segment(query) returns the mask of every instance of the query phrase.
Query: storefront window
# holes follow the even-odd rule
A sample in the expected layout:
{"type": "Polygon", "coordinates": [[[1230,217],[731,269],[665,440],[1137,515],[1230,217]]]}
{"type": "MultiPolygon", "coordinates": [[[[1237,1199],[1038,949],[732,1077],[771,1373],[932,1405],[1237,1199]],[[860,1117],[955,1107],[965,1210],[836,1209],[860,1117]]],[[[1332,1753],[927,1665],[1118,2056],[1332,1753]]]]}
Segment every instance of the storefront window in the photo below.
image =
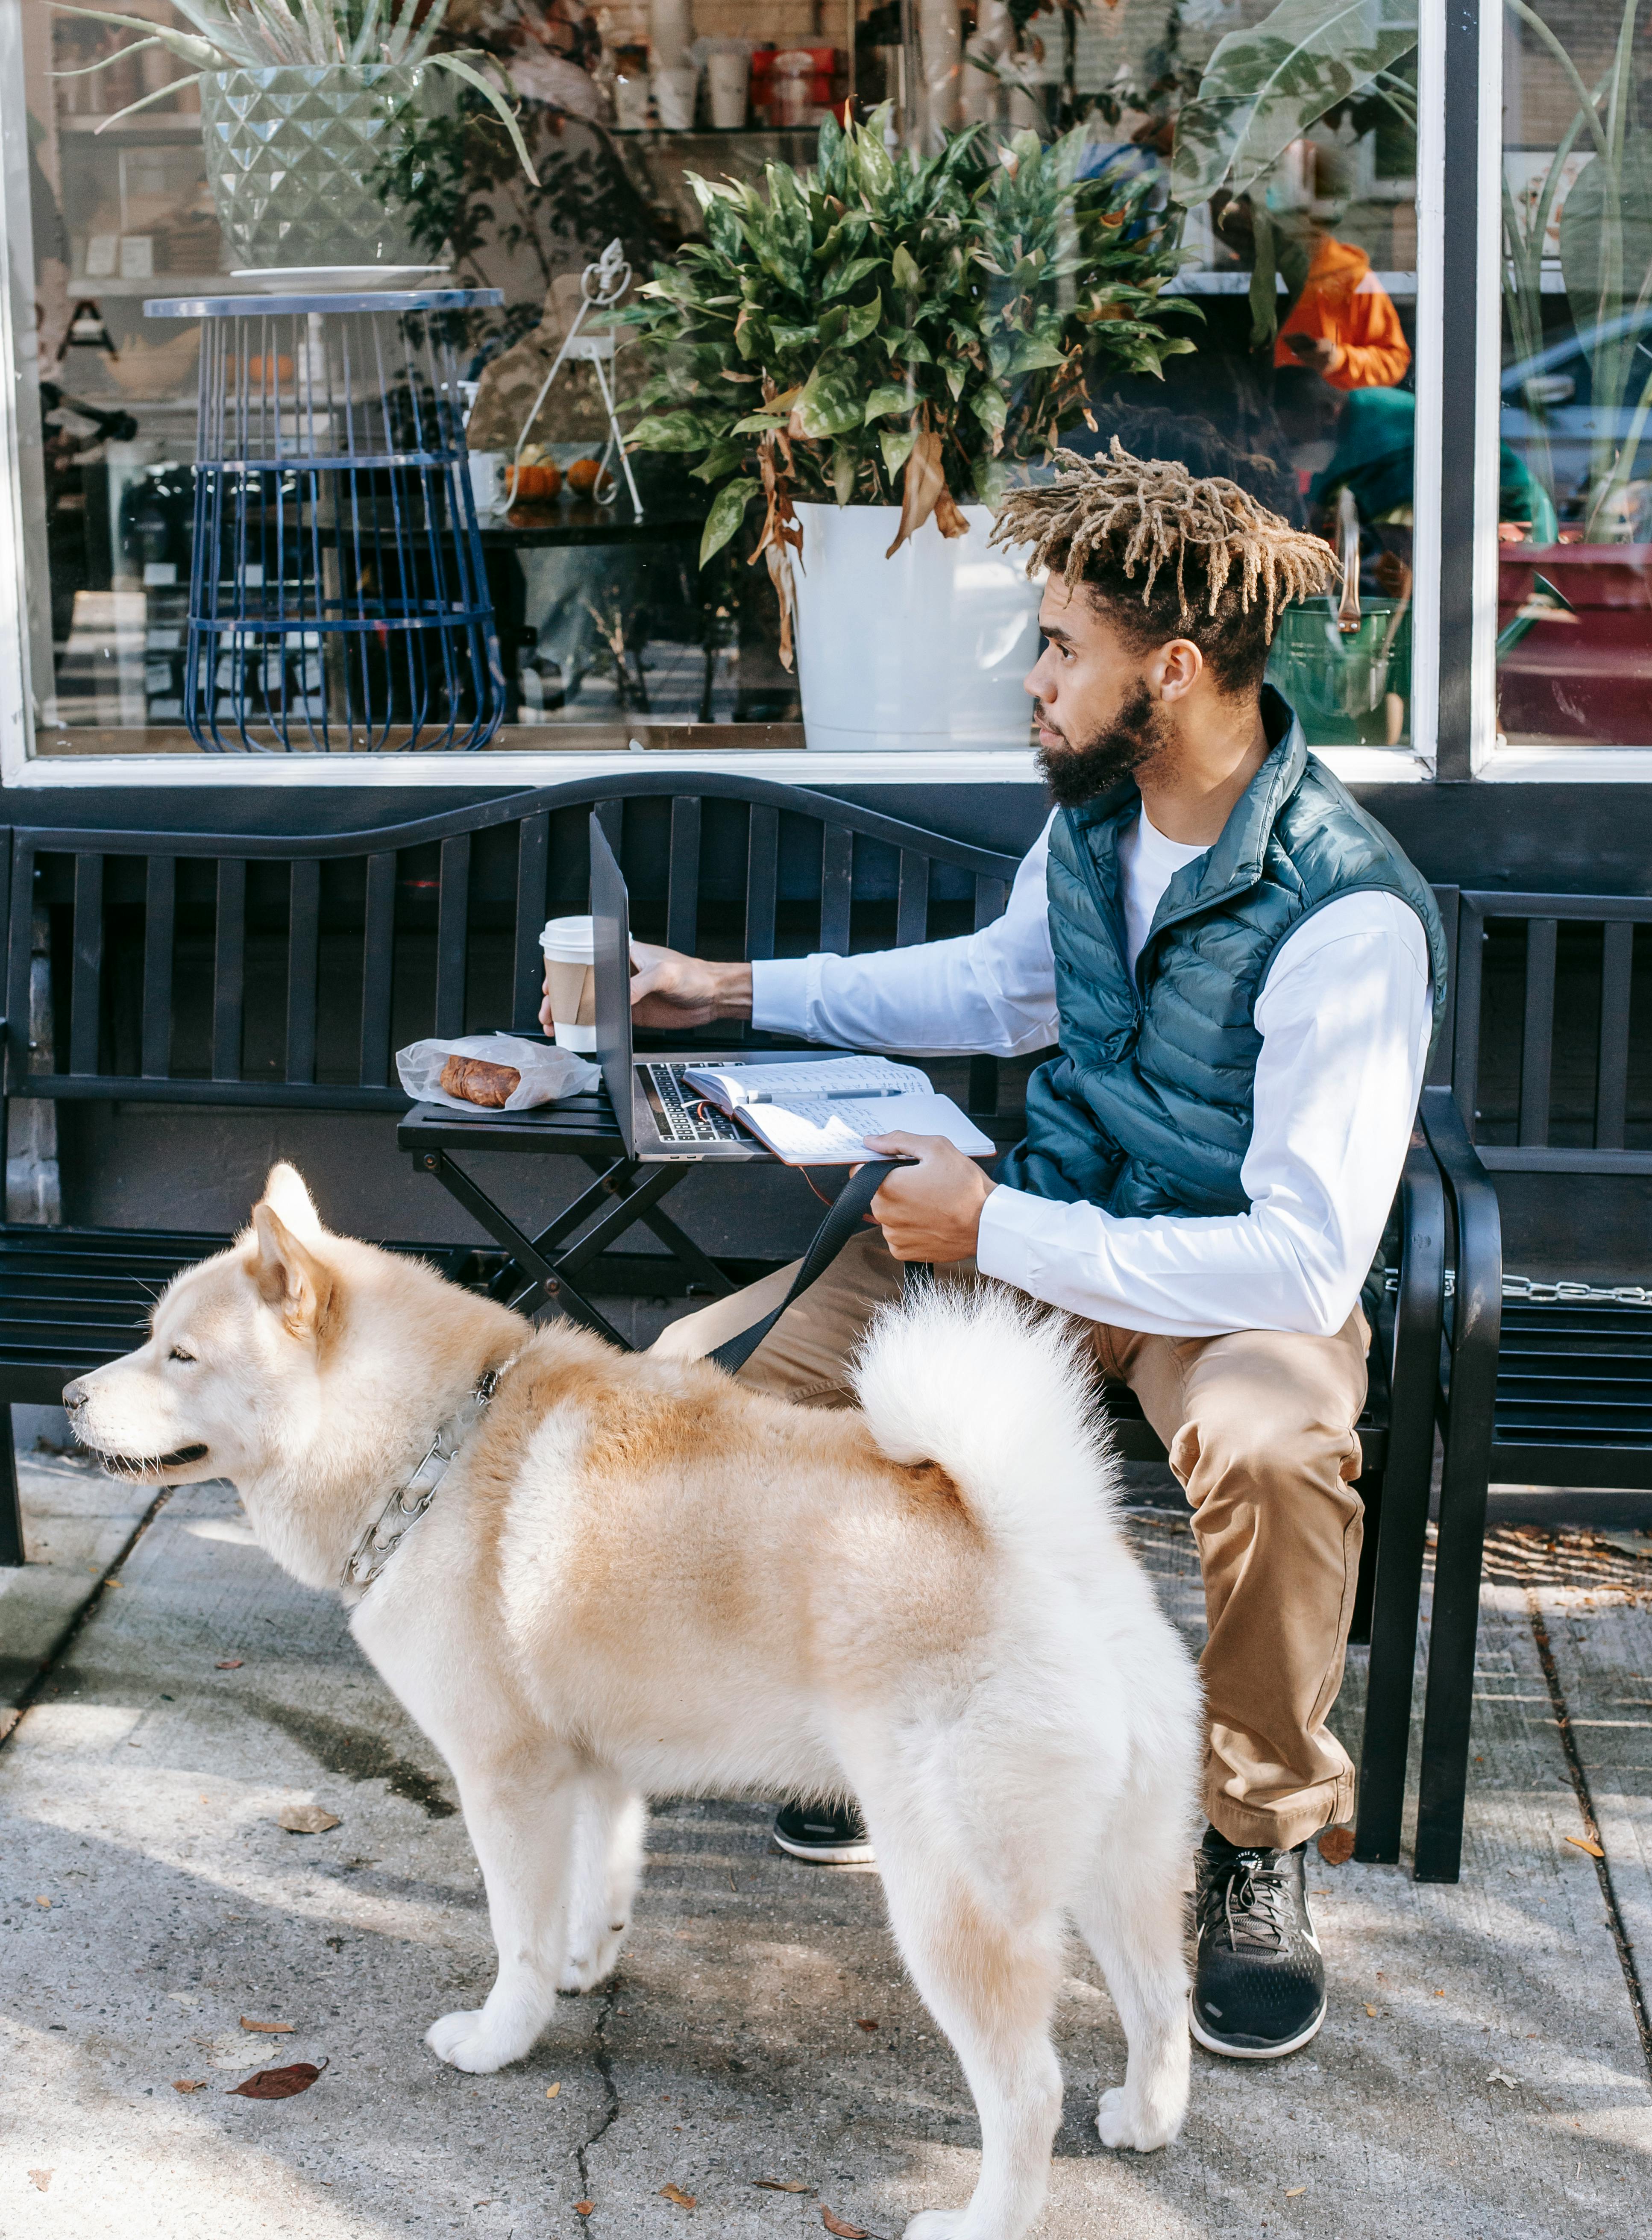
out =
{"type": "MultiPolygon", "coordinates": [[[[1180,243],[1179,311],[1161,323],[1185,343],[1154,375],[1097,346],[1059,440],[1083,452],[1109,443],[1229,477],[1337,544],[1349,563],[1342,597],[1287,615],[1272,672],[1316,743],[1404,748],[1409,742],[1416,266],[1416,0],[1089,0],[1072,10],[774,0],[453,0],[440,43],[494,56],[511,70],[537,186],[474,97],[449,98],[417,171],[416,256],[505,300],[467,320],[461,339],[473,447],[545,470],[483,525],[506,686],[500,746],[624,743],[640,725],[795,723],[800,708],[768,572],[749,565],[757,523],[701,568],[708,485],[666,453],[635,456],[643,517],[605,454],[610,426],[594,360],[569,361],[535,416],[529,411],[575,315],[583,268],[616,239],[639,282],[704,224],[689,175],[761,180],[769,163],[809,164],[822,116],[889,101],[889,138],[930,150],[973,123],[989,138],[1079,132],[1086,179],[1116,184],[1131,227],[1180,243]]],[[[191,64],[161,44],[110,61],[136,35],[91,17],[30,6],[22,10],[30,208],[12,248],[32,255],[37,352],[18,408],[36,418],[38,490],[23,506],[36,753],[184,750],[198,325],[145,317],[146,299],[250,290],[219,228],[191,64]]],[[[1589,401],[1603,380],[1639,433],[1635,327],[1649,259],[1635,134],[1614,160],[1631,183],[1603,199],[1564,67],[1525,21],[1511,38],[1511,226],[1542,199],[1537,171],[1564,143],[1542,254],[1511,266],[1508,457],[1532,497],[1509,513],[1504,590],[1521,634],[1503,665],[1544,692],[1505,712],[1509,731],[1615,738],[1612,679],[1579,702],[1548,650],[1569,628],[1596,661],[1595,623],[1631,619],[1613,587],[1633,580],[1643,485],[1605,457],[1589,401]],[[1628,261],[1575,278],[1566,244],[1611,203],[1628,261]]],[[[1610,35],[1569,0],[1548,13],[1591,85],[1610,61],[1610,35]]],[[[643,372],[623,330],[610,365],[623,409],[643,372]]],[[[187,30],[167,0],[129,0],[122,13],[187,30]]],[[[257,693],[267,663],[235,688],[257,693]]]]}
{"type": "Polygon", "coordinates": [[[1646,426],[1652,404],[1652,138],[1645,126],[1647,7],[1639,0],[1608,7],[1593,0],[1509,0],[1504,26],[1502,337],[1497,665],[1499,736],[1509,744],[1646,745],[1649,736],[1646,685],[1652,642],[1652,448],[1646,426]]]}

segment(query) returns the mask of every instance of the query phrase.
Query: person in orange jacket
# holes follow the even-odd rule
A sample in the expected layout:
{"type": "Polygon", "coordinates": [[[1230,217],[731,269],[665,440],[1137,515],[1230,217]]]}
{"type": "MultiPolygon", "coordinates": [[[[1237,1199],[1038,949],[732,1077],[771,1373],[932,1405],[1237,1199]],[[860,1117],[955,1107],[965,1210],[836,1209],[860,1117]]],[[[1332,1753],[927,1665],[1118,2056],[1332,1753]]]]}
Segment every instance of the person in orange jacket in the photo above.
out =
{"type": "Polygon", "coordinates": [[[1302,365],[1319,373],[1329,385],[1342,390],[1396,387],[1409,368],[1411,357],[1395,305],[1373,273],[1366,251],[1320,232],[1302,291],[1278,332],[1274,356],[1275,367],[1302,365]]]}

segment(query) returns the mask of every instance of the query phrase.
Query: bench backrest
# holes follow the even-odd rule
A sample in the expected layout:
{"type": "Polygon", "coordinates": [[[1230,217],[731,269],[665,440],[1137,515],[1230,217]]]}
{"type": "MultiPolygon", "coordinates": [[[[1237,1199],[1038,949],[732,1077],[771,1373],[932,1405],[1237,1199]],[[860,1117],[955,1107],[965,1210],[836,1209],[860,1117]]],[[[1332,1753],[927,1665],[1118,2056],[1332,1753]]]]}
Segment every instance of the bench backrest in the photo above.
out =
{"type": "MultiPolygon", "coordinates": [[[[8,960],[4,1091],[10,1096],[402,1110],[393,1052],[420,1037],[536,1025],[542,977],[539,932],[547,917],[588,908],[588,812],[596,805],[626,870],[637,937],[726,957],[904,945],[989,923],[1003,910],[1018,858],[969,845],[821,794],[764,780],[642,770],[550,787],[392,827],[320,837],[14,828],[3,859],[8,960]],[[30,958],[43,934],[51,954],[52,1048],[30,1048],[30,958]]],[[[988,1060],[971,1070],[971,1105],[996,1108],[996,1073],[988,1060]]]]}
{"type": "Polygon", "coordinates": [[[1635,1007],[1636,953],[1645,971],[1652,963],[1652,897],[1593,897],[1464,890],[1459,895],[1453,1032],[1445,1073],[1483,1164],[1493,1171],[1652,1175],[1652,1038],[1635,1007]]]}

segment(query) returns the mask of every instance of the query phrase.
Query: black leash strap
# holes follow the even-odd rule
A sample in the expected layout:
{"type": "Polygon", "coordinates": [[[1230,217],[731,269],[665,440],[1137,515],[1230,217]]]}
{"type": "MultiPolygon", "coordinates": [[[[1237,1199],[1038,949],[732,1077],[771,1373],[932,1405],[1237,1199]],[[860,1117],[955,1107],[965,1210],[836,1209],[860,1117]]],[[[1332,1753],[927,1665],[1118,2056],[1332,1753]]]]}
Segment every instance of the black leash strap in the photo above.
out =
{"type": "Polygon", "coordinates": [[[771,1312],[704,1357],[732,1375],[737,1372],[784,1313],[825,1271],[862,1224],[875,1194],[895,1167],[906,1162],[888,1160],[869,1163],[852,1175],[833,1202],[810,1243],[786,1297],[771,1312]]]}

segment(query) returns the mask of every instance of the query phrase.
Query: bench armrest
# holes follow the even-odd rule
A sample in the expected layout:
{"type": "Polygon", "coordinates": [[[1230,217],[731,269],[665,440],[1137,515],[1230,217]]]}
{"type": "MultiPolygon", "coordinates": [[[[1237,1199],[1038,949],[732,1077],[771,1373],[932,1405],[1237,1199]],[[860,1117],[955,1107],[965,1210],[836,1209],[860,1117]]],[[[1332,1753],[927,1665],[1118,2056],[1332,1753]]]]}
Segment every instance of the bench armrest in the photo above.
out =
{"type": "Polygon", "coordinates": [[[1472,1410],[1484,1410],[1486,1437],[1489,1444],[1501,1328],[1502,1267],[1500,1210],[1493,1183],[1471,1141],[1450,1089],[1438,1086],[1423,1090],[1419,1116],[1429,1146],[1436,1160],[1455,1217],[1456,1234],[1455,1299],[1449,1343],[1450,1386],[1447,1408],[1453,1412],[1459,1403],[1472,1410]],[[1467,1375],[1467,1389],[1460,1389],[1460,1379],[1467,1375]]]}

